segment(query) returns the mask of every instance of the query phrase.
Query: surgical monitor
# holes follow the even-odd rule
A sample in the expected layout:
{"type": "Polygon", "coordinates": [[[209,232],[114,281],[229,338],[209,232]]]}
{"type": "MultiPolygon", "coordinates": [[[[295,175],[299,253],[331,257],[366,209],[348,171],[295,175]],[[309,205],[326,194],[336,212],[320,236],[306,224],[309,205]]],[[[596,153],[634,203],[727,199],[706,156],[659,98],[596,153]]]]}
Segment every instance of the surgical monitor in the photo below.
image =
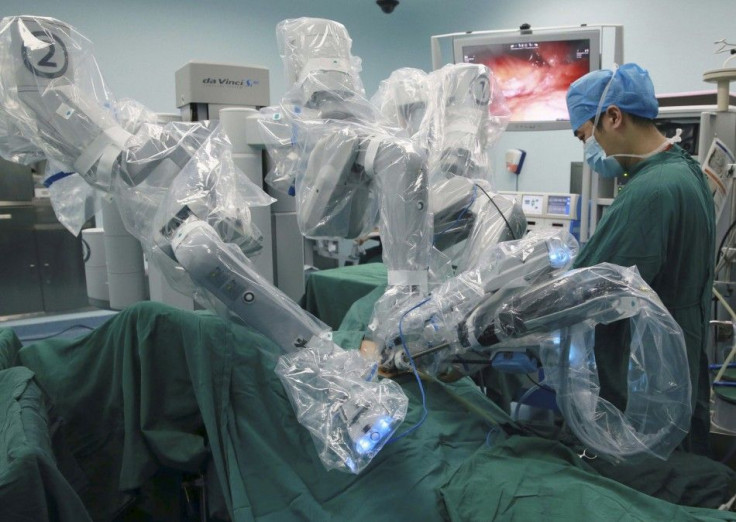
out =
{"type": "Polygon", "coordinates": [[[511,112],[511,118],[507,130],[554,130],[569,129],[569,119],[565,98],[569,84],[590,71],[599,69],[601,65],[601,28],[572,29],[534,33],[516,32],[489,34],[456,38],[453,45],[455,63],[473,63],[486,65],[492,70],[501,87],[511,112]]]}

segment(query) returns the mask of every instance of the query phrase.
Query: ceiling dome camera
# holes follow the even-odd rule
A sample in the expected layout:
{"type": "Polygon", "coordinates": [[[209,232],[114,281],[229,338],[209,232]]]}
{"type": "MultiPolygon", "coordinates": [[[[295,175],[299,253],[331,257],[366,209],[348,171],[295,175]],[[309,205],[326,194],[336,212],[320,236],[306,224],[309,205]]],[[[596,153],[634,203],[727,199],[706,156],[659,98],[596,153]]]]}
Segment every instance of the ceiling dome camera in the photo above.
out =
{"type": "Polygon", "coordinates": [[[395,8],[400,2],[397,0],[376,0],[376,2],[381,9],[384,13],[389,14],[393,12],[395,8]]]}

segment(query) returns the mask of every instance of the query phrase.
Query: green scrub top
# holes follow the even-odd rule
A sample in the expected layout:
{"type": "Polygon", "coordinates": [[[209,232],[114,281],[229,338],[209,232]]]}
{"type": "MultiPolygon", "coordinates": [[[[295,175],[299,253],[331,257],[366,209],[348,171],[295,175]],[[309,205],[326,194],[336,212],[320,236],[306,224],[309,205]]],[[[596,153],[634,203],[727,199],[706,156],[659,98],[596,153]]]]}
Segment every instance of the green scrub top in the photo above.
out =
{"type": "MultiPolygon", "coordinates": [[[[711,291],[714,275],[715,233],[715,215],[713,199],[706,180],[699,165],[680,146],[675,146],[638,163],[629,172],[631,178],[604,214],[589,242],[584,245],[575,261],[575,267],[591,266],[604,261],[628,267],[635,265],[643,278],[658,295],[683,331],[687,348],[693,394],[693,414],[690,432],[685,442],[685,448],[698,453],[707,453],[710,422],[708,405],[709,389],[706,349],[711,291]]],[[[628,353],[620,350],[628,334],[628,320],[608,326],[599,326],[596,331],[596,357],[601,385],[601,395],[621,408],[625,406],[628,353]]]]}

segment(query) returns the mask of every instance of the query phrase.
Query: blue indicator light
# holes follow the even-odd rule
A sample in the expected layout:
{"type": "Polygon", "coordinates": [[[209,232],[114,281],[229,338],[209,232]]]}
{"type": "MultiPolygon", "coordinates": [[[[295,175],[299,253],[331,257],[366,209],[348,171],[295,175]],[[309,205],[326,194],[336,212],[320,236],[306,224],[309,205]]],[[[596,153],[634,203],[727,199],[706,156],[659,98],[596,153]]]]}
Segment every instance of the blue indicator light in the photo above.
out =
{"type": "Polygon", "coordinates": [[[561,268],[565,266],[568,262],[570,258],[569,252],[566,248],[562,247],[555,248],[550,246],[548,254],[550,265],[554,268],[561,268]]]}
{"type": "Polygon", "coordinates": [[[358,454],[365,455],[375,451],[373,450],[390,435],[392,431],[392,417],[385,416],[378,419],[370,428],[356,443],[355,449],[358,454]]]}

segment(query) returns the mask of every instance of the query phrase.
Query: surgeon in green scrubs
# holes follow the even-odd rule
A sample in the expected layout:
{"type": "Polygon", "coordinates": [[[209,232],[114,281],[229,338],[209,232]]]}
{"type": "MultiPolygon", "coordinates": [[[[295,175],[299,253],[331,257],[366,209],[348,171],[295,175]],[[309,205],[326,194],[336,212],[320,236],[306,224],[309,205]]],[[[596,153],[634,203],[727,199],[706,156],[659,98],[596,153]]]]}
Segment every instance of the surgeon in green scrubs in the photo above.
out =
{"type": "MultiPolygon", "coordinates": [[[[632,62],[611,70],[594,71],[575,81],[568,90],[567,103],[572,129],[585,148],[585,159],[598,176],[615,177],[628,174],[629,180],[602,217],[589,241],[583,246],[575,262],[577,268],[608,262],[628,267],[635,265],[643,278],[655,291],[684,332],[693,392],[693,411],[690,432],[682,445],[685,450],[707,455],[710,450],[709,380],[706,350],[711,291],[714,275],[715,233],[714,203],[706,180],[698,164],[677,144],[679,136],[667,139],[654,125],[658,104],[648,72],[632,62]]],[[[595,353],[601,388],[601,395],[623,410],[626,406],[628,354],[628,320],[597,328],[595,353]]]]}

